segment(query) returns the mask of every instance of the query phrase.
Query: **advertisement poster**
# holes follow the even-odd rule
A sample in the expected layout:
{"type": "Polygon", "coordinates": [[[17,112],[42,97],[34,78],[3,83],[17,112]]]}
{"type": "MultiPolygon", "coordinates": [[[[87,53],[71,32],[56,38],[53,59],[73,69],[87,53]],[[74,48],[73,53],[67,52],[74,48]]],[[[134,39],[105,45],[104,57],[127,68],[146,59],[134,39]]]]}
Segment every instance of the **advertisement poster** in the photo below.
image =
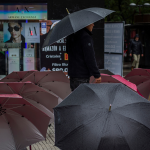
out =
{"type": "MultiPolygon", "coordinates": [[[[55,43],[49,46],[42,48],[43,43],[45,38],[46,38],[47,34],[45,34],[43,35],[41,35],[40,39],[41,43],[40,41],[41,53],[40,51],[41,55],[41,68],[46,67],[46,70],[50,70],[49,69],[53,71],[62,71],[60,70],[67,72],[68,72],[68,56],[66,52],[66,40],[65,38],[61,39],[55,43]]],[[[48,33],[50,29],[51,29],[60,21],[56,20],[51,20],[49,24],[46,25],[49,27],[50,27],[48,31],[47,29],[47,33],[48,33]]]]}
{"type": "Polygon", "coordinates": [[[35,70],[35,61],[34,52],[34,48],[30,48],[28,49],[24,49],[23,52],[23,71],[26,71],[35,70]]]}
{"type": "Polygon", "coordinates": [[[46,31],[47,27],[46,29],[47,23],[46,22],[42,22],[41,25],[41,32],[42,34],[46,34],[47,33],[47,29],[46,31]]]}
{"type": "Polygon", "coordinates": [[[8,51],[8,74],[9,74],[14,71],[20,71],[20,63],[19,52],[19,48],[9,48],[8,51]]]}
{"type": "Polygon", "coordinates": [[[4,23],[3,26],[4,43],[40,43],[40,24],[38,23],[24,23],[16,21],[12,21],[14,22],[4,23]]]}
{"type": "Polygon", "coordinates": [[[38,23],[26,23],[25,26],[25,42],[28,43],[40,43],[40,24],[38,23]]]}
{"type": "Polygon", "coordinates": [[[38,4],[40,5],[36,4],[34,4],[36,5],[32,4],[22,5],[24,4],[19,5],[17,2],[16,4],[12,4],[10,5],[6,4],[4,5],[0,5],[0,18],[4,20],[32,20],[47,19],[47,4],[38,4]]]}
{"type": "Polygon", "coordinates": [[[4,41],[4,43],[25,43],[25,23],[17,22],[19,21],[13,21],[15,22],[5,23],[3,25],[4,41]]]}

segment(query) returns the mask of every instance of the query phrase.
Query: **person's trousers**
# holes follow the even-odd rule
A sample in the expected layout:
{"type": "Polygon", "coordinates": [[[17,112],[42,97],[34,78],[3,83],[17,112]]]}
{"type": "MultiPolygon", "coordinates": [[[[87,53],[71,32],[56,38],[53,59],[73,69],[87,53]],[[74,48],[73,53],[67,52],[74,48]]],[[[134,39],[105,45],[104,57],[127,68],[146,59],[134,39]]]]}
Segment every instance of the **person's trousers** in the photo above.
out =
{"type": "Polygon", "coordinates": [[[133,60],[132,66],[136,68],[140,67],[139,66],[140,58],[140,54],[136,55],[137,54],[133,54],[134,62],[133,60]]]}
{"type": "Polygon", "coordinates": [[[87,78],[76,78],[70,77],[70,87],[73,92],[80,84],[85,83],[89,83],[89,80],[91,79],[87,78]]]}

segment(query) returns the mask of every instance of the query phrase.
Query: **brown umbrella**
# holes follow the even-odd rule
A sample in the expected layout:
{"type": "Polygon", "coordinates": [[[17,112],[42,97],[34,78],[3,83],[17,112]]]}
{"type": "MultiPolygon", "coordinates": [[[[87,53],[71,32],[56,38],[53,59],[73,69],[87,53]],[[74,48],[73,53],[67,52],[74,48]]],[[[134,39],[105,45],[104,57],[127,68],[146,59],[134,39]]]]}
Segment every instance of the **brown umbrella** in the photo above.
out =
{"type": "Polygon", "coordinates": [[[20,150],[32,144],[40,141],[45,139],[48,125],[50,118],[44,113],[38,109],[26,100],[21,96],[17,94],[0,94],[0,149],[3,150],[20,150]]]}

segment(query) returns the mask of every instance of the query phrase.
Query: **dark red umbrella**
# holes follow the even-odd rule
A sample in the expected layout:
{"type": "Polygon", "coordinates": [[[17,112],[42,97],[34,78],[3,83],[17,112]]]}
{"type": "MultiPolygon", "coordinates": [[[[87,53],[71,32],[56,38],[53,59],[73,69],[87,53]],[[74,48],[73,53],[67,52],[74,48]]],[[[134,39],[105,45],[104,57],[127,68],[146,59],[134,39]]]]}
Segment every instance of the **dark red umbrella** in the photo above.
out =
{"type": "Polygon", "coordinates": [[[139,91],[146,99],[150,100],[150,80],[148,80],[138,85],[137,87],[139,91]]]}

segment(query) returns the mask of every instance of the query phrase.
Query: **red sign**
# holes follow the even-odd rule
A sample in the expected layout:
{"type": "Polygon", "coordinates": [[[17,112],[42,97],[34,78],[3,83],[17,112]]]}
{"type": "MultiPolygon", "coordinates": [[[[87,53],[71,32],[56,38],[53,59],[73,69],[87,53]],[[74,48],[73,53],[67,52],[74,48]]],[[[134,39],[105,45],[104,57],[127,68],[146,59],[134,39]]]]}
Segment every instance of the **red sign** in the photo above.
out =
{"type": "Polygon", "coordinates": [[[64,53],[64,60],[68,60],[68,54],[66,53],[64,53]]]}

